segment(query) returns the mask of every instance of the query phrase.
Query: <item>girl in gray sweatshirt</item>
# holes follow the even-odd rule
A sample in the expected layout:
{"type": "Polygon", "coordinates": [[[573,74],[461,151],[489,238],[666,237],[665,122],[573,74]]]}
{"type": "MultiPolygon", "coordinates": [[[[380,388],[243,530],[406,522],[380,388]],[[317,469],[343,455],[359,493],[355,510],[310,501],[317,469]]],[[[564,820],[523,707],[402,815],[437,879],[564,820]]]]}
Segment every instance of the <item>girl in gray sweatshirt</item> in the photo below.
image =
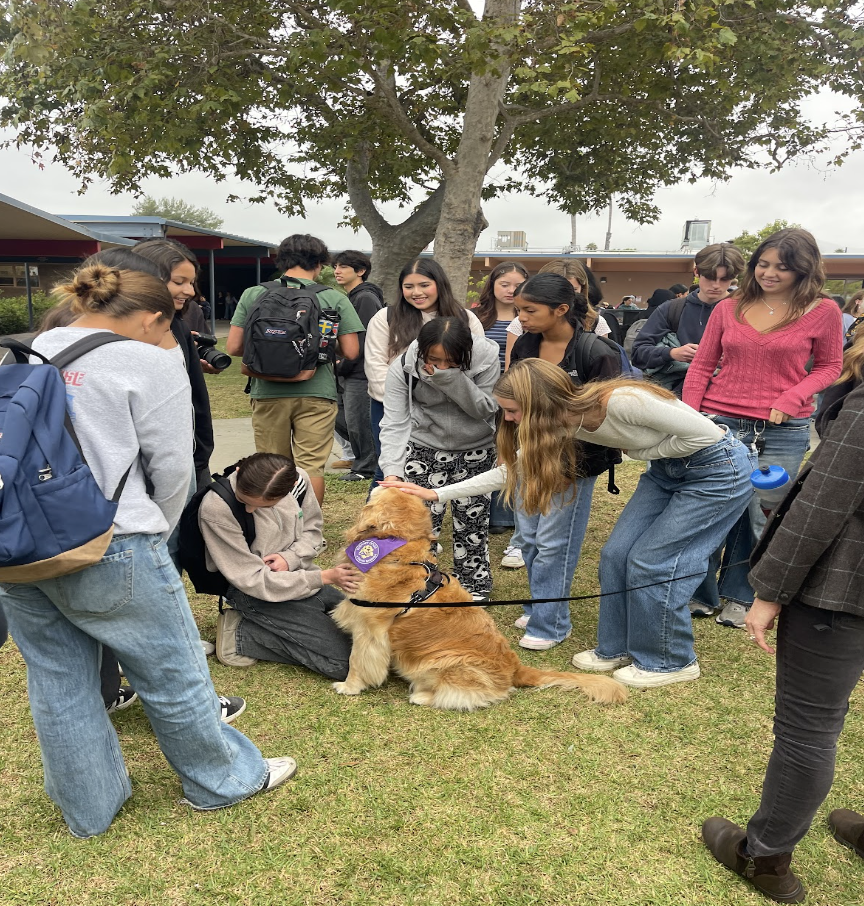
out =
{"type": "MultiPolygon", "coordinates": [[[[433,489],[487,471],[495,465],[494,422],[497,406],[490,392],[500,374],[497,344],[487,338],[474,336],[467,325],[457,318],[438,318],[426,324],[404,355],[392,362],[386,378],[379,464],[386,479],[405,479],[433,489]]],[[[452,500],[454,570],[461,583],[478,599],[488,599],[492,585],[487,539],[490,496],[486,494],[452,500]]],[[[439,534],[446,506],[440,503],[432,505],[433,531],[439,534]]]]}

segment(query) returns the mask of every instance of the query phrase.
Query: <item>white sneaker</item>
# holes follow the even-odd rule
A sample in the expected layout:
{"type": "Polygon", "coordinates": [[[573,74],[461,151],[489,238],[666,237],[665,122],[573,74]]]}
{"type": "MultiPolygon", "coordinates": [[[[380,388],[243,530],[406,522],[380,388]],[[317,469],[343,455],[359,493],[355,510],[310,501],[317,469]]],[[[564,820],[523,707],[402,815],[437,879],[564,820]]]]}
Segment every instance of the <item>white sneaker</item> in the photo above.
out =
{"type": "Polygon", "coordinates": [[[215,654],[216,648],[215,644],[209,641],[202,638],[201,641],[202,648],[206,657],[213,656],[211,655],[215,654]]]}
{"type": "Polygon", "coordinates": [[[748,606],[732,601],[727,601],[720,613],[715,619],[718,624],[741,629],[745,628],[745,621],[749,610],[748,606]]]}
{"type": "Polygon", "coordinates": [[[698,679],[702,675],[697,661],[692,664],[677,671],[663,673],[643,670],[632,664],[613,671],[612,678],[625,685],[636,688],[651,688],[698,679]]]}
{"type": "Polygon", "coordinates": [[[527,626],[530,619],[528,615],[523,615],[514,622],[513,627],[524,630],[527,626]]]}
{"type": "Polygon", "coordinates": [[[568,631],[564,638],[559,641],[548,639],[544,639],[526,634],[519,640],[520,647],[532,650],[548,650],[560,644],[570,636],[571,631],[568,631]]]}
{"type": "Polygon", "coordinates": [[[511,546],[505,548],[500,565],[505,568],[514,569],[524,568],[525,564],[522,555],[521,549],[511,546]]]}
{"type": "Polygon", "coordinates": [[[574,655],[571,661],[572,665],[582,670],[601,672],[609,672],[628,665],[632,663],[631,658],[626,656],[611,658],[604,658],[597,655],[594,649],[590,649],[574,655]]]}
{"type": "Polygon", "coordinates": [[[270,791],[282,783],[293,777],[297,770],[297,763],[292,757],[282,757],[265,759],[268,769],[268,775],[260,792],[270,791]]]}

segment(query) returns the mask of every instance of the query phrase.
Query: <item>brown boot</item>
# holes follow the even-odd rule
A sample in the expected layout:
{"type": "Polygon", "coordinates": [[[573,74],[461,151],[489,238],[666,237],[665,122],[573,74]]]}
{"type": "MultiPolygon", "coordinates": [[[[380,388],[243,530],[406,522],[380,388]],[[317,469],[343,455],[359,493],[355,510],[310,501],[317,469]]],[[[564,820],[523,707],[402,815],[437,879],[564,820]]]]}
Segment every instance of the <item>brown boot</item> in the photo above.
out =
{"type": "Polygon", "coordinates": [[[779,903],[799,903],[805,900],[805,892],[803,885],[790,869],[792,853],[787,853],[755,858],[746,853],[746,833],[743,828],[721,817],[711,817],[704,822],[702,829],[703,841],[716,860],[751,883],[759,892],[779,903]]]}
{"type": "Polygon", "coordinates": [[[836,809],[829,814],[828,821],[829,826],[835,839],[843,845],[848,847],[864,859],[864,816],[848,809],[836,809]]]}

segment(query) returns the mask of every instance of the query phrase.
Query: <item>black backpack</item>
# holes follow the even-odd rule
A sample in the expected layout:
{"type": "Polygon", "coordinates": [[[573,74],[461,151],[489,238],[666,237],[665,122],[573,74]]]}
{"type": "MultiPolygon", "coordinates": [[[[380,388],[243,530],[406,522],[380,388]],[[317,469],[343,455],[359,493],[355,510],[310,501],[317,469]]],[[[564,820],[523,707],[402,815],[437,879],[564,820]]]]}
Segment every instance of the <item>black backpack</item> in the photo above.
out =
{"type": "Polygon", "coordinates": [[[244,345],[241,370],[247,376],[282,382],[297,382],[307,380],[313,376],[319,365],[335,362],[340,315],[335,309],[322,309],[317,296],[330,288],[319,284],[296,286],[291,284],[288,278],[283,277],[279,280],[261,284],[266,290],[249,308],[244,326],[244,345]]]}
{"type": "MultiPolygon", "coordinates": [[[[220,475],[212,475],[213,481],[196,492],[185,506],[179,523],[178,554],[180,569],[186,571],[197,593],[224,596],[230,584],[221,572],[208,570],[205,552],[205,544],[199,521],[199,514],[202,502],[207,493],[214,492],[229,506],[232,514],[240,526],[247,544],[250,548],[256,536],[253,514],[247,512],[244,504],[237,500],[228,478],[236,469],[236,464],[229,467],[220,475]]],[[[299,477],[292,493],[302,507],[308,488],[306,480],[299,477]]]]}

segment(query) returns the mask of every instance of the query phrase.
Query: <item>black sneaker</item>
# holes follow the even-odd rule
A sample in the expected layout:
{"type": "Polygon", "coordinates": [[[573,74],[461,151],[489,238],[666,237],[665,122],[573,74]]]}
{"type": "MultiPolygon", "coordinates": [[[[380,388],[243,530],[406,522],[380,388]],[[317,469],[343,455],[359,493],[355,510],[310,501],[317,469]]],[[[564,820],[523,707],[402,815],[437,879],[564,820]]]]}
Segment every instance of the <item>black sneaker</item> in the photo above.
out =
{"type": "Polygon", "coordinates": [[[219,696],[220,710],[220,718],[223,723],[230,724],[245,711],[247,703],[242,697],[233,697],[219,696]]]}
{"type": "Polygon", "coordinates": [[[132,705],[138,698],[137,694],[134,690],[127,686],[121,686],[118,691],[118,694],[114,701],[106,706],[107,713],[110,714],[124,710],[132,705]]]}
{"type": "Polygon", "coordinates": [[[339,480],[351,482],[368,481],[373,477],[369,476],[353,471],[351,471],[342,476],[341,475],[339,480]]]}

